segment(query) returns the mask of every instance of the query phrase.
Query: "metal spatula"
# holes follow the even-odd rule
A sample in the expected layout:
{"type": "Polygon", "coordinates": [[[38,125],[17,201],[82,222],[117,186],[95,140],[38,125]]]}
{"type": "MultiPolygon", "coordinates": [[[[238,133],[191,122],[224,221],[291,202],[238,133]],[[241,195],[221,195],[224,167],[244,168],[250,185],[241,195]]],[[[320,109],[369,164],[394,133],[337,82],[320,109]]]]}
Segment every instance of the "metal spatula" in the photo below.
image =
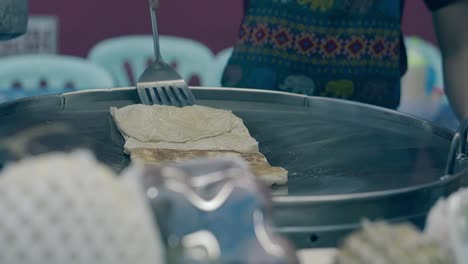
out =
{"type": "Polygon", "coordinates": [[[140,77],[137,84],[137,89],[140,99],[143,104],[150,105],[155,104],[181,106],[179,107],[195,104],[195,99],[187,84],[179,74],[169,65],[164,61],[160,53],[159,36],[155,11],[150,0],[149,0],[153,33],[155,54],[155,61],[143,73],[140,77]]]}

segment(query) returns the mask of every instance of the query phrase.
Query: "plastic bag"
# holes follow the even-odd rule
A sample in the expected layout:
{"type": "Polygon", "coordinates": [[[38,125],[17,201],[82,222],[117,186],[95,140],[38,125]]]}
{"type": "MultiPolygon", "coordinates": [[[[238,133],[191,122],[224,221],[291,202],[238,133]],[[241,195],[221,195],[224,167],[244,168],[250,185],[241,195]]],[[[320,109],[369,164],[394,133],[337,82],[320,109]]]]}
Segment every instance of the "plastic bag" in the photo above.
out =
{"type": "Polygon", "coordinates": [[[295,251],[284,239],[273,233],[272,226],[272,203],[268,192],[262,184],[258,182],[242,160],[233,158],[219,158],[194,160],[167,167],[136,167],[129,169],[126,175],[132,177],[138,176],[149,198],[166,247],[167,263],[268,263],[275,264],[298,263],[295,251]]]}
{"type": "Polygon", "coordinates": [[[438,242],[440,246],[446,250],[455,260],[457,264],[463,264],[468,263],[468,189],[465,189],[451,195],[451,196],[446,199],[439,200],[435,206],[431,209],[426,222],[425,235],[431,239],[438,242]]]}

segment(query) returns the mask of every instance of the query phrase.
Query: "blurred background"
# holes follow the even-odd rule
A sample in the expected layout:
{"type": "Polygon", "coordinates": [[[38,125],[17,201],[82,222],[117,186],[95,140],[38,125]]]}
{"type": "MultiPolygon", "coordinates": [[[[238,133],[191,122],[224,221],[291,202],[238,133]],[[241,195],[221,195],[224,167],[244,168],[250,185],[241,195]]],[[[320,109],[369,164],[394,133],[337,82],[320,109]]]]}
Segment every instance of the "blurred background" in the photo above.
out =
{"type": "MultiPolygon", "coordinates": [[[[57,53],[80,56],[86,56],[93,46],[104,39],[125,35],[142,34],[151,34],[151,29],[146,1],[140,1],[88,0],[74,1],[52,0],[42,0],[40,1],[31,1],[31,15],[49,15],[55,17],[58,28],[51,29],[57,36],[57,53]]],[[[161,34],[185,37],[200,41],[216,53],[232,45],[236,39],[238,28],[243,11],[243,0],[222,1],[216,0],[201,0],[197,1],[177,0],[162,1],[161,9],[158,13],[158,18],[161,34]]],[[[405,12],[403,22],[404,35],[418,36],[435,44],[435,38],[430,13],[424,5],[422,0],[411,0],[406,2],[405,12]]]]}
{"type": "MultiPolygon", "coordinates": [[[[138,1],[86,0],[78,1],[43,0],[30,2],[30,20],[27,34],[19,38],[0,43],[0,76],[12,76],[12,70],[19,73],[13,78],[5,78],[0,81],[2,87],[12,87],[3,91],[0,100],[5,101],[38,94],[94,88],[120,87],[133,85],[135,80],[151,60],[152,50],[150,18],[147,3],[138,1]],[[25,65],[32,69],[28,73],[25,65]],[[56,80],[59,74],[63,77],[56,80]]],[[[243,10],[243,0],[230,1],[208,0],[191,1],[183,0],[170,0],[162,2],[158,16],[161,38],[162,51],[165,57],[191,85],[220,86],[220,76],[230,54],[230,49],[235,41],[243,10]]],[[[444,126],[456,127],[457,123],[451,112],[444,94],[440,58],[430,13],[426,8],[422,0],[408,0],[406,4],[403,22],[403,29],[408,50],[410,68],[403,80],[403,96],[400,111],[439,123],[444,126]]]]}

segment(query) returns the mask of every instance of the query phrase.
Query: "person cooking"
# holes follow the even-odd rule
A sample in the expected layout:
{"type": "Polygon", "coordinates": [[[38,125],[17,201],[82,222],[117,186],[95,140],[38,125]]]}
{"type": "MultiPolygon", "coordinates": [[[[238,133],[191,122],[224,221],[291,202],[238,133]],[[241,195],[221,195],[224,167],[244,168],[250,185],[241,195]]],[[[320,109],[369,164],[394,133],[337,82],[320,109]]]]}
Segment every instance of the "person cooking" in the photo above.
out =
{"type": "MultiPolygon", "coordinates": [[[[274,90],[344,99],[396,109],[400,101],[400,80],[407,68],[406,55],[401,28],[404,1],[394,0],[244,0],[245,13],[239,32],[238,40],[234,47],[232,55],[224,71],[222,82],[223,86],[274,90]]],[[[433,13],[434,23],[443,58],[446,91],[453,108],[460,118],[468,117],[468,86],[468,75],[464,73],[468,66],[468,33],[464,28],[468,23],[468,0],[425,0],[426,5],[433,13]]],[[[159,6],[159,0],[153,0],[154,7],[159,6]]]]}

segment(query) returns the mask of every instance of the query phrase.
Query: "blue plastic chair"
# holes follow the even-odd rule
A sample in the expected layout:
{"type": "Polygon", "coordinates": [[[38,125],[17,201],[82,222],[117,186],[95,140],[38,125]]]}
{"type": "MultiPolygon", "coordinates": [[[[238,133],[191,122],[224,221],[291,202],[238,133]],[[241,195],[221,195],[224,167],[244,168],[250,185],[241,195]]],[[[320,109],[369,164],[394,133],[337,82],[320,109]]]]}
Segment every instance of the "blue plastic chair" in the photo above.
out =
{"type": "Polygon", "coordinates": [[[402,88],[401,101],[398,110],[407,113],[432,121],[435,119],[443,107],[447,103],[447,99],[444,94],[443,87],[443,81],[442,58],[439,49],[432,44],[418,37],[406,37],[405,42],[408,58],[408,70],[402,80],[402,88]]]}
{"type": "MultiPolygon", "coordinates": [[[[444,80],[442,56],[438,47],[429,42],[417,37],[405,37],[405,44],[410,53],[420,52],[425,59],[428,73],[428,77],[426,90],[430,92],[433,87],[444,90],[444,80]]],[[[442,95],[437,114],[428,119],[441,126],[444,126],[454,130],[459,126],[459,122],[452,109],[445,94],[442,95]]],[[[412,63],[410,58],[408,63],[412,63]]]]}
{"type": "Polygon", "coordinates": [[[433,82],[435,86],[442,88],[444,87],[443,77],[443,73],[442,56],[440,51],[438,47],[427,41],[418,37],[411,36],[409,37],[405,37],[404,41],[407,50],[408,58],[408,65],[411,69],[412,66],[422,66],[424,65],[429,67],[428,69],[431,71],[430,78],[433,78],[432,82],[433,82]]]}
{"type": "Polygon", "coordinates": [[[233,49],[234,48],[230,47],[219,52],[215,57],[213,62],[211,66],[209,82],[208,81],[207,86],[218,87],[222,86],[221,85],[221,79],[225,68],[232,54],[233,49]]]}
{"type": "MultiPolygon", "coordinates": [[[[114,77],[118,86],[131,86],[135,85],[139,77],[147,66],[154,60],[154,54],[153,41],[152,36],[126,36],[113,38],[105,40],[95,45],[89,53],[88,59],[106,68],[114,77]]],[[[160,40],[161,52],[164,59],[175,68],[182,78],[189,82],[195,77],[199,79],[199,83],[194,84],[204,85],[209,77],[209,69],[214,57],[211,51],[204,45],[196,41],[184,38],[169,36],[160,36],[160,40]]]]}
{"type": "Polygon", "coordinates": [[[84,59],[76,57],[55,55],[20,55],[18,56],[5,57],[0,59],[0,90],[22,91],[32,93],[36,91],[39,93],[49,89],[66,91],[99,88],[109,88],[114,87],[114,82],[111,75],[103,68],[84,59]]]}

